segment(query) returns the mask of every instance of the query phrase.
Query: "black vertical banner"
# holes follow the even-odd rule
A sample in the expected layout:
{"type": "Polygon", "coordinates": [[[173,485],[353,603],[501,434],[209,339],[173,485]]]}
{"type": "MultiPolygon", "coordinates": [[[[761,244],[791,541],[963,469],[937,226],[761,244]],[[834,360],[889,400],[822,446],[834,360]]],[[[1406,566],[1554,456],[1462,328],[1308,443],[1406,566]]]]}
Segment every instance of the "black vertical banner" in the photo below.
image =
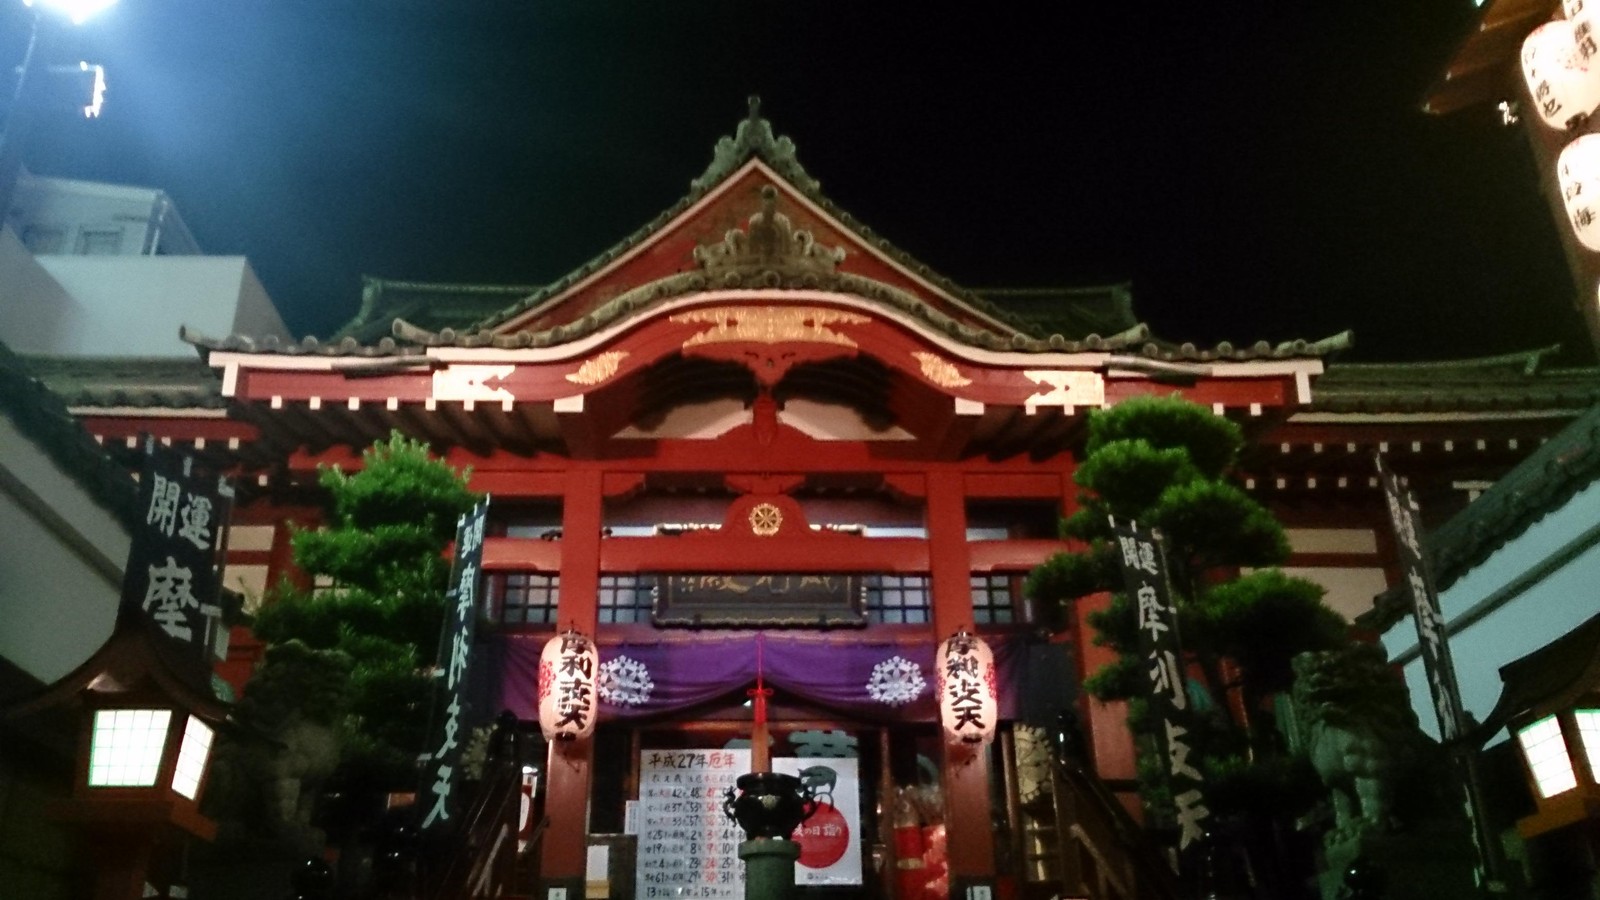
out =
{"type": "Polygon", "coordinates": [[[138,512],[123,581],[121,600],[123,614],[137,614],[149,619],[174,640],[193,647],[198,656],[209,661],[225,635],[218,596],[221,578],[218,569],[220,538],[226,524],[233,492],[223,479],[201,472],[192,459],[147,439],[140,483],[138,512]]]}
{"type": "Polygon", "coordinates": [[[1381,457],[1375,457],[1376,463],[1395,535],[1400,565],[1412,599],[1420,653],[1429,685],[1441,737],[1447,742],[1459,736],[1461,725],[1461,702],[1439,602],[1421,549],[1418,523],[1420,507],[1412,493],[1399,477],[1385,466],[1381,457]]]}
{"type": "Polygon", "coordinates": [[[1128,596],[1136,606],[1142,652],[1145,656],[1150,707],[1155,719],[1158,750],[1164,760],[1181,850],[1204,836],[1210,812],[1204,803],[1204,778],[1189,740],[1194,731],[1194,713],[1187,693],[1182,650],[1179,638],[1177,612],[1173,603],[1159,534],[1133,522],[1121,523],[1110,520],[1120,552],[1120,561],[1128,596]]]}
{"type": "Polygon", "coordinates": [[[488,502],[487,497],[459,520],[454,557],[446,599],[446,613],[438,662],[439,687],[431,720],[439,726],[428,735],[430,749],[426,757],[423,785],[418,805],[426,810],[420,827],[426,831],[450,820],[452,793],[460,778],[460,757],[467,736],[461,731],[467,672],[478,613],[477,607],[488,502]]]}
{"type": "Polygon", "coordinates": [[[1402,478],[1388,468],[1380,454],[1374,457],[1396,540],[1398,561],[1412,599],[1419,649],[1441,736],[1458,771],[1458,781],[1465,797],[1464,810],[1471,826],[1477,855],[1477,880],[1492,893],[1505,893],[1505,886],[1501,879],[1502,865],[1497,837],[1489,828],[1476,760],[1470,748],[1450,745],[1462,732],[1463,709],[1439,599],[1420,543],[1420,505],[1402,478]]]}

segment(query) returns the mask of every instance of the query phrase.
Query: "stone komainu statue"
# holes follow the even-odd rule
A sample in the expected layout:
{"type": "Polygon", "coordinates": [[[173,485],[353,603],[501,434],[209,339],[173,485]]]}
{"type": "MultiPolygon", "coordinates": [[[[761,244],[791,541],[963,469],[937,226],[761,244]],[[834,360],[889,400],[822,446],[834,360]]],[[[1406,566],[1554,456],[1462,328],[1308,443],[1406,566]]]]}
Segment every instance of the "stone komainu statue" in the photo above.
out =
{"type": "Polygon", "coordinates": [[[1404,683],[1390,670],[1381,646],[1358,644],[1337,650],[1305,653],[1293,659],[1295,675],[1293,697],[1299,720],[1301,745],[1329,790],[1336,818],[1335,831],[1329,838],[1349,837],[1371,830],[1389,830],[1394,826],[1393,796],[1396,777],[1417,758],[1421,736],[1404,683]]]}

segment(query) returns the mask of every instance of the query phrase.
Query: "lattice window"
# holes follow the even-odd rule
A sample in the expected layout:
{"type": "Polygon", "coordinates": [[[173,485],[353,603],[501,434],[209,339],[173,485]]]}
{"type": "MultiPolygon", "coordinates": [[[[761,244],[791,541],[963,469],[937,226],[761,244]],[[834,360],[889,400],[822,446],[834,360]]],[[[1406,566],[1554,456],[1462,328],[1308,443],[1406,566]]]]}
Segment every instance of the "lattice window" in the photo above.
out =
{"type": "Polygon", "coordinates": [[[996,624],[1007,625],[1019,622],[1017,598],[1020,592],[1020,576],[1009,573],[973,574],[970,578],[974,625],[996,624]]]}
{"type": "Polygon", "coordinates": [[[488,577],[491,606],[500,622],[509,625],[535,625],[554,624],[557,620],[557,606],[559,598],[559,575],[535,572],[496,572],[488,577]]]}
{"type": "Polygon", "coordinates": [[[630,575],[604,575],[600,577],[598,597],[598,615],[600,624],[649,622],[654,594],[655,579],[650,576],[630,575]]]}
{"type": "Polygon", "coordinates": [[[924,575],[880,575],[866,577],[866,605],[869,622],[877,624],[928,624],[931,620],[931,596],[929,578],[924,575]]]}

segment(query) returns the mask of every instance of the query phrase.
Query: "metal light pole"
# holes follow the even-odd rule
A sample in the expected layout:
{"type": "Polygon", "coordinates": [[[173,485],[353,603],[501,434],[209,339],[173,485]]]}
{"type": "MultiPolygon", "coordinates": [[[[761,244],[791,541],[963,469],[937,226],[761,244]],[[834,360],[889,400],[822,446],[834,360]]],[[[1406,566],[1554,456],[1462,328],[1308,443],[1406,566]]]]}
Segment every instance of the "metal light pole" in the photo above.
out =
{"type": "Polygon", "coordinates": [[[0,227],[8,217],[18,176],[21,168],[23,147],[32,128],[36,109],[33,84],[34,60],[42,54],[41,42],[48,47],[51,30],[43,22],[46,13],[67,19],[74,25],[80,25],[96,14],[115,4],[118,0],[23,0],[24,5],[33,9],[29,40],[18,70],[18,75],[4,129],[0,134],[0,227]]]}

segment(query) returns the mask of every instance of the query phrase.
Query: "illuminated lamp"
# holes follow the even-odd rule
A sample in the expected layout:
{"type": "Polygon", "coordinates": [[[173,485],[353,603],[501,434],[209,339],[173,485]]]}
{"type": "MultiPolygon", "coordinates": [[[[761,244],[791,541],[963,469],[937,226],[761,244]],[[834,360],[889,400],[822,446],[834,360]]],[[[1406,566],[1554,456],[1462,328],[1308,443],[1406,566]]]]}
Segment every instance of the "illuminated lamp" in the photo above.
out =
{"type": "Polygon", "coordinates": [[[1567,219],[1578,241],[1589,250],[1600,251],[1600,135],[1590,134],[1579,137],[1562,149],[1557,161],[1557,176],[1567,219]]]}
{"type": "Polygon", "coordinates": [[[1530,839],[1558,830],[1575,829],[1572,834],[1585,836],[1597,850],[1600,845],[1600,776],[1600,614],[1537,650],[1500,668],[1502,695],[1484,721],[1484,736],[1504,726],[1509,732],[1522,762],[1535,812],[1518,820],[1515,827],[1522,838],[1530,839]]]}
{"type": "Polygon", "coordinates": [[[1521,57],[1523,74],[1534,106],[1543,122],[1551,128],[1567,129],[1600,105],[1600,68],[1591,70],[1578,50],[1572,21],[1556,20],[1541,26],[1528,35],[1522,46],[1521,57]]]}
{"type": "Polygon", "coordinates": [[[992,651],[983,639],[962,630],[942,643],[938,651],[938,683],[941,721],[947,742],[954,744],[987,744],[994,739],[998,715],[997,676],[992,651]]]}
{"type": "Polygon", "coordinates": [[[100,12],[116,4],[117,0],[24,0],[24,6],[36,7],[66,16],[75,24],[81,24],[100,12]]]}
{"type": "Polygon", "coordinates": [[[570,741],[589,737],[593,732],[597,716],[596,676],[598,671],[598,652],[592,640],[575,630],[569,630],[548,640],[543,649],[538,670],[538,714],[542,733],[547,741],[570,741]]]}
{"type": "Polygon", "coordinates": [[[45,816],[69,825],[83,835],[95,875],[95,898],[130,900],[144,896],[147,870],[158,852],[171,852],[187,837],[213,840],[217,826],[198,811],[218,728],[226,723],[230,708],[212,693],[208,666],[199,655],[177,645],[140,616],[120,615],[112,635],[100,649],[75,670],[21,703],[0,712],[8,721],[70,715],[77,720],[76,774],[70,796],[46,802],[45,816]]]}

